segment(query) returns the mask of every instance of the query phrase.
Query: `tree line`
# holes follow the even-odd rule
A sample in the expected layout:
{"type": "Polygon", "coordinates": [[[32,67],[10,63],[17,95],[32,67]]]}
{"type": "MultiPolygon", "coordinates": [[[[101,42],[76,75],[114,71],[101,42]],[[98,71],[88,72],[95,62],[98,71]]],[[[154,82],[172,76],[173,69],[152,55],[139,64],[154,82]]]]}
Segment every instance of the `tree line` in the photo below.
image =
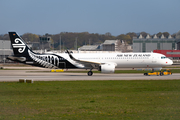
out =
{"type": "MultiPolygon", "coordinates": [[[[103,43],[106,40],[124,40],[126,43],[131,44],[132,44],[133,37],[137,37],[140,33],[143,37],[147,36],[148,33],[144,32],[139,33],[131,32],[125,34],[121,34],[117,36],[113,36],[110,32],[108,32],[104,34],[93,33],[85,32],[78,33],[72,32],[62,32],[58,34],[50,34],[46,33],[45,35],[39,35],[30,33],[26,33],[21,36],[25,41],[26,42],[30,43],[35,42],[40,42],[39,36],[40,37],[50,37],[51,39],[51,41],[50,41],[53,47],[53,49],[59,49],[61,45],[61,48],[68,49],[74,49],[77,41],[77,47],[80,47],[84,45],[94,45],[103,43]],[[61,44],[60,43],[61,40],[61,44]]],[[[1,34],[0,36],[0,40],[8,40],[10,39],[8,34],[1,34]]],[[[168,32],[164,32],[162,33],[160,32],[156,34],[158,38],[159,37],[163,34],[166,37],[170,36],[168,32]]],[[[175,37],[175,34],[173,34],[172,37],[175,37]]],[[[153,36],[152,34],[151,36],[153,36]]]]}

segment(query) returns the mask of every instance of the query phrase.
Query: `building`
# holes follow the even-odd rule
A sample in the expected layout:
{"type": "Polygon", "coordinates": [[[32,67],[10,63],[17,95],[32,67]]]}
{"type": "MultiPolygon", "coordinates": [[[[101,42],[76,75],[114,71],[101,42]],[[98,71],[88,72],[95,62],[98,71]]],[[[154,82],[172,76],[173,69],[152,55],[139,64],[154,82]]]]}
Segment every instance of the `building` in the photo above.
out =
{"type": "Polygon", "coordinates": [[[118,47],[120,42],[120,40],[105,40],[105,41],[102,45],[102,51],[118,51],[118,47]]]}
{"type": "Polygon", "coordinates": [[[101,44],[97,45],[85,45],[79,48],[78,50],[83,51],[119,51],[119,44],[120,40],[105,40],[105,42],[101,44]]]}
{"type": "Polygon", "coordinates": [[[105,42],[101,44],[97,45],[85,45],[79,48],[78,50],[83,51],[118,51],[118,46],[120,45],[118,45],[120,41],[121,40],[105,40],[105,42]]]}
{"type": "Polygon", "coordinates": [[[179,30],[176,34],[176,39],[177,45],[177,49],[180,50],[180,32],[179,30]]]}
{"type": "Polygon", "coordinates": [[[169,58],[174,59],[180,59],[180,50],[155,50],[152,52],[156,53],[160,53],[164,55],[169,58]]]}
{"type": "Polygon", "coordinates": [[[133,46],[129,45],[122,40],[105,40],[105,42],[99,45],[85,45],[79,48],[78,50],[81,51],[111,51],[126,52],[132,52],[132,47],[133,46]]]}
{"type": "Polygon", "coordinates": [[[0,40],[0,49],[11,49],[11,44],[10,40],[0,40]]]}
{"type": "Polygon", "coordinates": [[[177,50],[171,49],[159,50],[155,49],[157,50],[153,50],[153,52],[158,53],[164,54],[165,56],[175,60],[179,60],[180,58],[180,32],[179,30],[176,34],[176,39],[175,37],[176,42],[175,46],[177,46],[177,50]]]}
{"type": "Polygon", "coordinates": [[[0,40],[0,63],[6,62],[6,57],[13,54],[13,52],[11,46],[10,40],[0,40]]]}
{"type": "Polygon", "coordinates": [[[103,49],[100,49],[100,46],[102,45],[83,45],[82,47],[78,48],[78,50],[83,51],[101,51],[103,49]]]}
{"type": "Polygon", "coordinates": [[[148,35],[147,35],[144,39],[140,33],[139,37],[136,38],[135,36],[133,39],[133,52],[150,52],[154,50],[173,50],[177,49],[177,42],[176,38],[174,38],[170,35],[166,38],[163,34],[159,37],[157,37],[157,35],[152,36],[148,35]]]}

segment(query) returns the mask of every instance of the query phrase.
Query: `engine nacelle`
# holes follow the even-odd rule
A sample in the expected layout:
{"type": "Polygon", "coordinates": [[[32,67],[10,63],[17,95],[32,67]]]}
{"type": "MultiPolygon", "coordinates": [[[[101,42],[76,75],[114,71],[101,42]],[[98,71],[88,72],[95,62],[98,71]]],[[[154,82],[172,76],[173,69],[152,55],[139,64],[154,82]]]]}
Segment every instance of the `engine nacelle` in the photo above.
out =
{"type": "Polygon", "coordinates": [[[106,64],[99,66],[99,69],[98,70],[102,72],[100,73],[114,73],[115,69],[115,65],[113,64],[106,64]]]}

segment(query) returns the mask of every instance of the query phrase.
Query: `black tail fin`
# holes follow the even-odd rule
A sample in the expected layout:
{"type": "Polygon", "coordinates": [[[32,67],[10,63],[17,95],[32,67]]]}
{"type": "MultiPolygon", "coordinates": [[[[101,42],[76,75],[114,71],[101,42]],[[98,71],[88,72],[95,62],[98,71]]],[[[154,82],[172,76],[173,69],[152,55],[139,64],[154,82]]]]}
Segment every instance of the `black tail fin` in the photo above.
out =
{"type": "Polygon", "coordinates": [[[21,37],[15,32],[9,32],[10,39],[11,41],[11,45],[13,49],[14,55],[16,57],[25,57],[27,61],[28,60],[32,60],[31,59],[29,55],[28,50],[30,50],[32,52],[21,37]]]}

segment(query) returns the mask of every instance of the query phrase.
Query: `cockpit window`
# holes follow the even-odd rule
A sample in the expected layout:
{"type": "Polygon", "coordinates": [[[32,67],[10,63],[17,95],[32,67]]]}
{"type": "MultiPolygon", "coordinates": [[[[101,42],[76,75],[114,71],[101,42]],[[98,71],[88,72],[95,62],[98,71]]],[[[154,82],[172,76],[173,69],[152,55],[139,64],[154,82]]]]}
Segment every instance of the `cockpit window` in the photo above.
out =
{"type": "Polygon", "coordinates": [[[161,59],[166,59],[168,57],[163,57],[165,56],[161,57],[161,59]]]}

